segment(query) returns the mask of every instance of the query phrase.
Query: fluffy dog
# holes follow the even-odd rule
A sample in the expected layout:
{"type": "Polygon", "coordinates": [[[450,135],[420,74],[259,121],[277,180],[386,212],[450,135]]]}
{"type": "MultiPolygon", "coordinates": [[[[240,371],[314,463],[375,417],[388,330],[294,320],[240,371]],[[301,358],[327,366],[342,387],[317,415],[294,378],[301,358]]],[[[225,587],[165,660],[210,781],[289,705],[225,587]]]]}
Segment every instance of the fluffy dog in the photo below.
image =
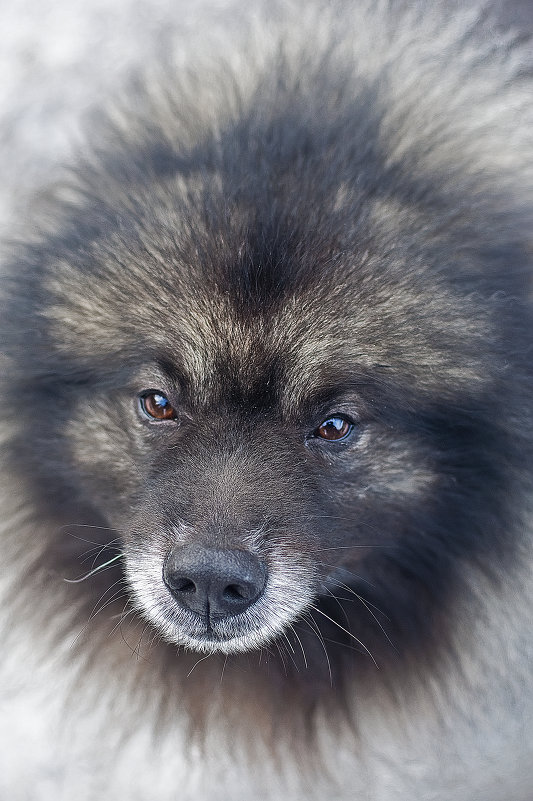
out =
{"type": "Polygon", "coordinates": [[[469,12],[450,19],[436,7],[401,10],[388,3],[294,5],[286,2],[251,31],[249,47],[198,58],[187,71],[164,69],[137,84],[130,103],[109,104],[75,170],[45,201],[7,268],[2,338],[5,346],[2,551],[5,577],[6,728],[4,794],[13,799],[275,799],[529,801],[533,778],[531,521],[531,330],[532,90],[527,46],[469,12]]]}

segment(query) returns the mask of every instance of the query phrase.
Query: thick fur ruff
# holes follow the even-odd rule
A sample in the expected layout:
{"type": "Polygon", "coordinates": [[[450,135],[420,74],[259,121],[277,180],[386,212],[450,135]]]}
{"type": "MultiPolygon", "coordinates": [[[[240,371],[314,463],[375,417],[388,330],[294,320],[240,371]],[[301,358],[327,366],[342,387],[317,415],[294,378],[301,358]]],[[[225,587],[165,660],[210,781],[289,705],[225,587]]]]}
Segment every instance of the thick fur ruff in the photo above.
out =
{"type": "Polygon", "coordinates": [[[148,66],[124,100],[105,102],[73,170],[31,207],[31,223],[6,267],[2,337],[4,343],[2,525],[6,743],[0,788],[9,799],[251,799],[530,801],[533,757],[531,518],[531,376],[532,86],[527,44],[499,31],[479,9],[400,8],[390,3],[283,3],[240,20],[239,45],[217,32],[217,44],[181,63],[148,66]],[[208,581],[204,598],[183,554],[208,581]],[[227,577],[228,563],[239,565],[239,580],[227,577]],[[213,584],[223,575],[224,594],[214,595],[213,584]]]}

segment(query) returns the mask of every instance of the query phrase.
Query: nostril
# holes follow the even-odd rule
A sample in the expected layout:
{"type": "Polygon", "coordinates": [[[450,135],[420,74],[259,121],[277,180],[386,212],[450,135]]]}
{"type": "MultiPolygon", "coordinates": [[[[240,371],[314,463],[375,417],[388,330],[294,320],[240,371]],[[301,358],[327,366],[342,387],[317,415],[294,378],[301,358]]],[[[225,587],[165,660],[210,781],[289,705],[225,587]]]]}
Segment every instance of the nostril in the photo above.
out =
{"type": "Polygon", "coordinates": [[[243,586],[235,584],[227,586],[222,593],[222,597],[226,600],[230,601],[234,600],[238,601],[243,600],[247,600],[251,597],[251,593],[243,586]]]}
{"type": "Polygon", "coordinates": [[[185,578],[177,577],[172,582],[172,588],[175,592],[186,593],[191,594],[197,591],[195,583],[189,579],[185,578]]]}

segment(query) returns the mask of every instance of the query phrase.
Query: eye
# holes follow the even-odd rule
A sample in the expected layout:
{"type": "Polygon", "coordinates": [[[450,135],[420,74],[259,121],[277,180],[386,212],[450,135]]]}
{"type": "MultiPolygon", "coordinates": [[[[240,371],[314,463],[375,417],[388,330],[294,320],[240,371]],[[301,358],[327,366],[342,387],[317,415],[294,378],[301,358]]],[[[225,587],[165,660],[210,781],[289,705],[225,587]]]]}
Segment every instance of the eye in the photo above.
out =
{"type": "Polygon", "coordinates": [[[318,428],[314,431],[314,436],[329,441],[339,441],[347,439],[354,427],[353,423],[343,416],[337,415],[324,420],[318,428]]]}
{"type": "Polygon", "coordinates": [[[150,391],[140,396],[139,401],[140,407],[145,416],[152,420],[158,421],[175,420],[177,416],[175,410],[166,396],[160,392],[154,391],[150,391]]]}

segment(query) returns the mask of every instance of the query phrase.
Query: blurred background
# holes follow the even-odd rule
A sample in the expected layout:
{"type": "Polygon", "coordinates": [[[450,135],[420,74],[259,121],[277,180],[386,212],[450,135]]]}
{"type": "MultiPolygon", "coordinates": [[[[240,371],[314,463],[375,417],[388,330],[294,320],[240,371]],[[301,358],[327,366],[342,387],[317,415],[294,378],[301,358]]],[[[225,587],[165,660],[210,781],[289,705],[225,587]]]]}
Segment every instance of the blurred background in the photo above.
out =
{"type": "MultiPolygon", "coordinates": [[[[45,183],[54,165],[67,160],[83,126],[84,115],[104,97],[113,95],[126,85],[130,73],[161,58],[172,57],[185,62],[188,55],[199,49],[205,36],[212,36],[221,20],[231,19],[231,31],[238,37],[239,7],[249,10],[258,0],[112,0],[0,0],[0,29],[3,39],[0,49],[0,234],[5,233],[16,219],[20,203],[27,193],[45,183]]],[[[514,29],[524,33],[533,31],[533,0],[490,0],[488,7],[494,15],[495,25],[505,32],[514,29]]],[[[273,15],[280,0],[270,0],[268,7],[273,15]]],[[[453,14],[454,0],[427,0],[446,3],[453,14]]],[[[463,0],[463,8],[470,0],[463,0]]]]}

